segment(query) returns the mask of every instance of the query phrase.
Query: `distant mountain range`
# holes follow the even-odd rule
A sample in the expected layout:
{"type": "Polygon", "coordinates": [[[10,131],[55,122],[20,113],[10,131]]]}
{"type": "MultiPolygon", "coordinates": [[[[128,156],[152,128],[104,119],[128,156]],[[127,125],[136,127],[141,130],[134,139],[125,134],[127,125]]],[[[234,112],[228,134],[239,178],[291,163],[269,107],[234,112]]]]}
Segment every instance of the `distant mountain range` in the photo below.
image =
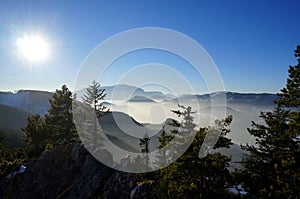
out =
{"type": "Polygon", "coordinates": [[[115,99],[128,100],[133,97],[136,96],[140,96],[148,98],[154,100],[162,100],[171,99],[176,97],[170,94],[165,94],[159,91],[146,91],[141,88],[140,88],[133,86],[123,84],[119,84],[121,85],[107,86],[101,87],[106,90],[106,96],[108,100],[115,99]]]}
{"type": "MultiPolygon", "coordinates": [[[[106,90],[105,104],[109,106],[114,105],[112,100],[122,100],[125,102],[164,102],[168,103],[169,102],[178,103],[181,101],[195,101],[195,99],[201,104],[210,104],[211,100],[211,97],[221,96],[225,96],[227,104],[254,105],[252,106],[260,107],[264,106],[273,107],[274,103],[278,98],[277,94],[263,93],[240,93],[224,91],[225,92],[217,92],[209,94],[195,94],[197,95],[186,94],[176,97],[170,94],[165,94],[159,91],[146,91],[140,88],[123,84],[121,85],[112,86],[108,86],[100,87],[106,90]]],[[[42,115],[46,113],[49,108],[49,101],[52,97],[53,93],[45,91],[29,90],[20,90],[16,92],[0,92],[0,104],[13,107],[33,114],[37,113],[42,115]]],[[[75,93],[80,101],[85,92],[85,88],[75,93]]]]}
{"type": "MultiPolygon", "coordinates": [[[[126,85],[118,85],[116,86],[109,86],[103,87],[107,93],[105,105],[109,107],[111,111],[117,112],[115,111],[126,113],[129,117],[133,117],[137,121],[141,123],[145,123],[160,124],[164,123],[165,119],[175,117],[170,110],[178,109],[177,104],[182,102],[194,103],[194,106],[197,101],[200,105],[196,116],[200,118],[200,125],[205,125],[209,123],[212,108],[210,103],[211,99],[211,96],[222,95],[226,97],[227,102],[226,113],[233,115],[233,122],[231,126],[233,139],[238,143],[243,142],[249,142],[252,138],[249,137],[246,129],[251,127],[251,121],[260,121],[259,115],[260,111],[266,111],[271,110],[274,106],[274,101],[278,98],[276,94],[258,93],[246,93],[224,92],[218,92],[209,94],[195,95],[190,95],[188,94],[180,96],[177,98],[169,94],[165,94],[158,91],[153,91],[149,92],[137,87],[126,85]],[[120,100],[124,102],[117,104],[114,100],[120,100]]],[[[4,105],[8,107],[14,107],[14,111],[21,110],[20,114],[15,114],[15,120],[19,120],[22,125],[26,122],[23,112],[30,114],[34,114],[37,113],[43,115],[46,113],[49,108],[49,100],[54,93],[42,91],[25,90],[21,90],[15,93],[9,92],[0,92],[0,105],[4,105]],[[22,114],[22,118],[18,116],[22,114]]],[[[78,99],[83,95],[84,90],[77,92],[78,99]]],[[[218,111],[223,109],[221,105],[220,107],[215,107],[214,110],[218,111]]],[[[2,116],[5,116],[4,109],[0,109],[2,116]]],[[[1,121],[0,128],[4,126],[4,120],[1,121]]],[[[219,116],[215,116],[212,118],[216,118],[219,116]]],[[[159,127],[155,129],[156,131],[159,127]]]]}
{"type": "Polygon", "coordinates": [[[138,95],[137,95],[133,97],[128,100],[128,102],[143,102],[156,103],[156,101],[154,101],[154,100],[147,97],[142,96],[138,95]]]}
{"type": "Polygon", "coordinates": [[[239,93],[226,91],[222,92],[217,92],[209,94],[205,94],[199,95],[200,94],[194,95],[186,94],[181,96],[177,99],[171,99],[171,101],[178,100],[191,100],[196,98],[200,103],[210,103],[211,101],[211,97],[215,97],[218,95],[222,96],[221,95],[226,97],[226,102],[230,104],[248,104],[248,105],[252,104],[260,106],[272,105],[273,107],[273,102],[277,100],[278,98],[279,97],[275,94],[265,93],[239,93]]]}
{"type": "MultiPolygon", "coordinates": [[[[193,95],[187,94],[180,96],[177,99],[175,96],[157,91],[144,91],[143,89],[132,86],[126,85],[118,85],[116,86],[107,86],[103,87],[106,91],[106,96],[105,100],[111,101],[112,99],[117,100],[122,100],[132,102],[157,102],[161,101],[170,102],[177,102],[181,100],[197,99],[201,103],[210,103],[211,97],[213,95],[226,95],[226,100],[228,104],[240,104],[260,106],[273,106],[273,102],[278,99],[277,94],[261,93],[246,93],[224,92],[218,92],[210,94],[193,95]]],[[[45,91],[29,90],[21,90],[15,93],[9,92],[0,92],[0,104],[17,108],[24,111],[31,113],[45,114],[49,107],[49,99],[52,97],[53,93],[45,91]]],[[[81,91],[77,92],[79,100],[84,93],[82,89],[81,91]]],[[[112,104],[106,102],[110,105],[112,104]]]]}
{"type": "MultiPolygon", "coordinates": [[[[199,94],[193,95],[189,94],[185,94],[177,97],[171,94],[166,94],[159,91],[146,91],[141,88],[129,85],[121,84],[122,85],[106,86],[100,87],[106,90],[106,100],[113,100],[136,101],[172,101],[181,100],[196,99],[200,102],[205,103],[210,103],[211,96],[222,95],[226,95],[227,103],[233,103],[250,104],[248,103],[266,105],[272,104],[274,100],[277,100],[277,95],[269,93],[241,93],[225,91],[220,92],[216,92],[209,94],[199,94]]],[[[85,92],[85,89],[83,89],[77,92],[76,92],[79,99],[82,97],[85,92]]]]}
{"type": "Polygon", "coordinates": [[[45,114],[49,108],[50,107],[49,103],[49,99],[52,98],[53,93],[44,91],[28,90],[19,90],[19,91],[15,93],[9,92],[0,92],[0,104],[13,107],[33,114],[37,113],[40,114],[45,114]]]}

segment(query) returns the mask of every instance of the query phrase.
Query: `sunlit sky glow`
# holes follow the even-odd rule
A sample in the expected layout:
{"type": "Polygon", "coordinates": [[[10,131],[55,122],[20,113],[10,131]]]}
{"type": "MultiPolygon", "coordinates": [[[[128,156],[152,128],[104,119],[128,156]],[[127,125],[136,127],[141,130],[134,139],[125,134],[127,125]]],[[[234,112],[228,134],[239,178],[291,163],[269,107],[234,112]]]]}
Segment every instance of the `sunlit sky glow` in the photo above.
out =
{"type": "MultiPolygon", "coordinates": [[[[283,1],[181,1],[86,1],[38,1],[34,0],[26,1],[0,1],[0,91],[27,89],[36,89],[53,91],[65,83],[72,89],[81,64],[90,52],[94,48],[101,42],[113,35],[129,29],[143,27],[162,27],[176,30],[189,36],[201,44],[210,55],[218,67],[222,76],[226,90],[241,92],[269,92],[276,93],[284,86],[287,75],[288,66],[296,63],[292,52],[300,41],[300,28],[299,24],[300,14],[300,4],[299,0],[283,1]],[[31,44],[36,43],[29,48],[26,44],[30,40],[31,44]]],[[[153,62],[170,65],[190,79],[191,83],[196,85],[199,93],[205,92],[203,81],[196,76],[191,68],[182,61],[173,56],[155,51],[145,51],[136,53],[125,58],[123,63],[118,62],[108,71],[111,77],[106,76],[101,83],[108,86],[114,81],[110,78],[117,78],[132,67],[153,62]]]]}
{"type": "Polygon", "coordinates": [[[49,55],[49,45],[45,39],[41,36],[39,34],[35,34],[29,35],[25,34],[24,36],[17,39],[17,44],[21,54],[24,58],[29,60],[30,62],[34,62],[45,61],[49,55]]]}

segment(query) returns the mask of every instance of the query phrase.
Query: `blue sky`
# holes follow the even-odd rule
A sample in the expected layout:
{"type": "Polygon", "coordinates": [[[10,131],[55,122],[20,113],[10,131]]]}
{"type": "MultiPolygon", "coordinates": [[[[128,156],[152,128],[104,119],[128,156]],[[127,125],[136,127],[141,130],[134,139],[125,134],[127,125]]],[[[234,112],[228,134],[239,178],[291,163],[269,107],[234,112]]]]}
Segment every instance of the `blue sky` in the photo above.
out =
{"type": "MultiPolygon", "coordinates": [[[[81,65],[90,52],[101,42],[113,35],[133,28],[150,27],[160,27],[172,29],[183,33],[194,39],[205,48],[216,64],[222,76],[226,90],[241,92],[269,92],[276,93],[284,86],[287,75],[288,66],[296,63],[292,52],[300,41],[300,27],[299,23],[300,15],[300,1],[295,1],[170,1],[161,1],[155,0],[145,1],[32,1],[0,1],[0,90],[36,89],[52,91],[66,83],[73,90],[73,85],[81,65]],[[17,55],[16,40],[25,33],[32,33],[37,32],[43,35],[51,45],[51,53],[50,58],[40,63],[31,64],[17,55]]],[[[138,64],[151,62],[174,63],[174,68],[187,77],[196,85],[198,80],[203,84],[202,80],[193,75],[193,71],[189,67],[179,66],[175,58],[156,51],[148,51],[126,58],[124,62],[110,71],[113,79],[127,72],[123,67],[134,61],[129,59],[139,59],[138,64]]],[[[109,78],[104,78],[102,84],[106,85],[114,82],[109,78]]],[[[203,92],[203,88],[199,87],[197,92],[203,92]]]]}

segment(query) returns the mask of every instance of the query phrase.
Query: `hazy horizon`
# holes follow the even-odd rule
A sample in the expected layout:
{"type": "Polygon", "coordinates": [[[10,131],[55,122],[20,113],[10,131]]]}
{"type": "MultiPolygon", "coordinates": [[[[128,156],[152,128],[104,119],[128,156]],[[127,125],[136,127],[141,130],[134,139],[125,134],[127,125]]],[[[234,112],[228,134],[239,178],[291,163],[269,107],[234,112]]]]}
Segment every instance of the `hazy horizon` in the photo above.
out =
{"type": "MultiPolygon", "coordinates": [[[[211,94],[211,93],[226,92],[236,93],[247,94],[277,94],[280,90],[272,92],[254,91],[243,91],[245,92],[230,90],[226,90],[222,91],[206,92],[199,93],[195,93],[195,94],[200,95],[211,94]]],[[[8,90],[1,90],[0,88],[0,92],[7,92],[16,93],[19,91],[28,91],[26,90],[34,91],[38,91],[49,92],[54,93],[56,89],[60,89],[63,84],[62,85],[58,87],[53,90],[42,89],[27,88],[23,88],[8,90]]],[[[156,92],[156,91],[160,92],[164,94],[171,94],[161,90],[149,89],[142,89],[146,92],[156,92]]],[[[100,85],[102,86],[99,88],[105,87],[109,87],[114,86],[116,85],[100,85]]],[[[190,95],[190,93],[181,93],[180,96],[185,95],[190,95]]],[[[137,86],[126,84],[119,84],[122,85],[126,85],[135,87],[137,86]]],[[[68,87],[72,93],[76,92],[68,87]]],[[[68,84],[67,86],[69,86],[68,84]]],[[[138,86],[137,88],[139,88],[138,86]]]]}

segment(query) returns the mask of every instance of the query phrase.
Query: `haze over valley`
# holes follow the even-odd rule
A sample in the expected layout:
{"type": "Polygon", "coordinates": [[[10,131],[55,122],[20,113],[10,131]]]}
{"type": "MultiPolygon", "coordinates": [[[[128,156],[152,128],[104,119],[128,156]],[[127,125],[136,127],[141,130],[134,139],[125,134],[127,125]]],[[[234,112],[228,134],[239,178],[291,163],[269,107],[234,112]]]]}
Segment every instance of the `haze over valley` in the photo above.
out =
{"type": "MultiPolygon", "coordinates": [[[[179,104],[190,106],[197,112],[194,116],[195,122],[201,127],[212,125],[215,119],[222,119],[217,112],[224,110],[224,107],[214,106],[214,111],[215,115],[211,115],[212,111],[211,95],[226,95],[226,115],[233,115],[233,121],[230,127],[232,132],[228,135],[235,144],[255,143],[253,139],[247,132],[247,128],[251,127],[251,121],[262,122],[259,116],[260,111],[266,111],[271,110],[274,106],[273,101],[277,99],[276,94],[256,93],[243,93],[225,92],[211,93],[213,94],[191,95],[187,94],[176,97],[170,94],[165,94],[159,91],[144,91],[143,89],[132,86],[124,85],[118,85],[117,87],[122,88],[122,92],[114,97],[112,93],[116,86],[103,87],[107,93],[104,104],[112,111],[114,116],[103,119],[103,125],[107,127],[107,123],[113,124],[110,130],[117,127],[116,122],[124,125],[119,127],[125,132],[124,136],[127,134],[135,135],[135,133],[147,133],[151,136],[156,134],[161,130],[167,119],[171,118],[176,120],[180,119],[170,110],[177,110],[179,104]],[[143,124],[141,127],[136,124],[143,124]],[[145,129],[141,131],[142,126],[145,129]]],[[[49,105],[48,100],[53,96],[51,92],[28,90],[22,90],[14,93],[4,92],[0,92],[0,105],[7,106],[26,113],[28,115],[37,113],[43,115],[47,112],[49,105]]],[[[26,118],[16,114],[12,120],[20,120],[19,123],[23,125],[26,123],[26,118]]],[[[77,93],[77,97],[80,101],[83,92],[81,91],[77,93]]],[[[135,143],[128,143],[138,149],[138,141],[135,143]]],[[[2,107],[0,114],[5,117],[4,109],[2,107]]],[[[116,136],[111,133],[111,136],[122,137],[115,132],[116,136]]],[[[1,123],[3,129],[5,124],[1,123]]],[[[24,127],[19,124],[19,128],[24,127]]],[[[123,137],[125,142],[128,140],[123,137]]]]}

